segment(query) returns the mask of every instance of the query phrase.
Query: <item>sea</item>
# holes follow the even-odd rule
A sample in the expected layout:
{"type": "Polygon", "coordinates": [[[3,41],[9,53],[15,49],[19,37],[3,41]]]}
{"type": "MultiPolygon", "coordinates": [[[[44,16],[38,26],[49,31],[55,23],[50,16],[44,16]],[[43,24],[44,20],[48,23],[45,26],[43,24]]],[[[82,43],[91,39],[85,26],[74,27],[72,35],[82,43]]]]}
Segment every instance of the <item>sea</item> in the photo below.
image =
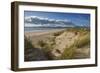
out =
{"type": "Polygon", "coordinates": [[[57,30],[64,29],[68,29],[65,27],[24,27],[24,31],[27,32],[40,32],[53,30],[57,30]]]}

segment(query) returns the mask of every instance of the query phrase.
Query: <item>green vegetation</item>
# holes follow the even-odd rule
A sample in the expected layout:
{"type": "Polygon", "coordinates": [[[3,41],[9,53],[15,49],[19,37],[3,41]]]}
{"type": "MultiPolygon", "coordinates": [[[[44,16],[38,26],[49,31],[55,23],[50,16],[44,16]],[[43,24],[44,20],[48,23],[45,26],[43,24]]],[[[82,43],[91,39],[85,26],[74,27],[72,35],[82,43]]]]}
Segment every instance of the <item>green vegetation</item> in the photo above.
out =
{"type": "Polygon", "coordinates": [[[66,31],[72,32],[76,34],[76,33],[79,34],[80,34],[80,36],[87,34],[90,32],[89,28],[68,28],[66,31]]]}
{"type": "Polygon", "coordinates": [[[62,34],[64,31],[60,31],[58,32],[57,32],[52,35],[57,36],[58,36],[62,34]]]}
{"type": "Polygon", "coordinates": [[[38,46],[39,44],[40,46],[48,59],[51,60],[53,59],[51,52],[53,47],[52,44],[49,44],[41,40],[38,42],[38,46]]]}
{"type": "Polygon", "coordinates": [[[74,32],[75,32],[77,31],[78,32],[82,32],[79,34],[81,34],[77,40],[73,42],[75,43],[71,44],[71,46],[69,47],[64,48],[64,51],[61,56],[56,59],[74,59],[75,57],[75,52],[77,48],[81,48],[85,46],[89,46],[90,44],[90,35],[89,31],[83,29],[79,30],[78,29],[75,31],[76,30],[74,29],[69,29],[74,32]]]}
{"type": "Polygon", "coordinates": [[[80,48],[86,45],[89,45],[90,43],[90,34],[87,34],[81,37],[75,42],[75,46],[78,48],[80,48]]]}
{"type": "Polygon", "coordinates": [[[75,46],[71,46],[68,48],[66,47],[64,51],[60,57],[57,58],[59,59],[73,59],[75,55],[75,51],[76,47],[75,46]]]}
{"type": "MultiPolygon", "coordinates": [[[[87,28],[70,28],[66,29],[66,30],[54,33],[52,37],[48,37],[47,36],[46,41],[42,39],[41,40],[39,39],[36,44],[37,45],[33,45],[31,41],[25,37],[25,43],[24,41],[25,46],[24,46],[26,51],[31,48],[32,49],[33,48],[37,48],[34,46],[38,46],[37,49],[39,47],[40,50],[41,48],[47,58],[49,59],[47,60],[54,60],[69,59],[75,59],[77,49],[79,48],[83,48],[85,46],[90,46],[90,30],[87,28]],[[67,32],[65,31],[70,32],[71,32],[75,34],[75,38],[76,37],[78,36],[79,37],[75,40],[72,39],[70,40],[75,42],[68,45],[70,45],[69,48],[66,44],[65,46],[67,47],[61,49],[65,50],[63,52],[63,54],[60,50],[61,54],[62,55],[55,57],[57,56],[54,56],[51,52],[56,49],[54,48],[58,45],[60,44],[56,44],[56,39],[55,41],[56,37],[60,36],[63,32],[67,32]]],[[[71,35],[67,35],[63,37],[69,36],[71,35]]],[[[74,38],[73,36],[72,38],[74,38]]],[[[62,40],[61,42],[63,42],[62,40]]]]}
{"type": "Polygon", "coordinates": [[[30,55],[33,57],[31,58],[35,58],[35,55],[33,54],[31,54],[31,52],[34,47],[35,46],[33,46],[31,41],[25,37],[24,41],[24,45],[25,49],[24,47],[25,53],[24,51],[25,56],[24,54],[24,60],[27,61],[31,59],[29,56],[30,55]]]}
{"type": "Polygon", "coordinates": [[[38,40],[38,46],[39,44],[42,48],[46,46],[47,45],[44,41],[40,40],[39,42],[38,40]]]}
{"type": "Polygon", "coordinates": [[[81,32],[86,31],[90,31],[89,28],[67,28],[67,31],[76,32],[77,31],[81,32]]]}
{"type": "Polygon", "coordinates": [[[47,42],[42,40],[39,40],[38,43],[39,46],[44,49],[52,51],[50,50],[52,50],[54,45],[56,44],[55,39],[55,37],[51,37],[53,38],[48,38],[48,41],[47,42]]]}
{"type": "Polygon", "coordinates": [[[33,46],[31,41],[25,37],[24,41],[26,42],[24,42],[25,46],[24,44],[25,49],[35,48],[33,47],[35,46],[33,46]]]}

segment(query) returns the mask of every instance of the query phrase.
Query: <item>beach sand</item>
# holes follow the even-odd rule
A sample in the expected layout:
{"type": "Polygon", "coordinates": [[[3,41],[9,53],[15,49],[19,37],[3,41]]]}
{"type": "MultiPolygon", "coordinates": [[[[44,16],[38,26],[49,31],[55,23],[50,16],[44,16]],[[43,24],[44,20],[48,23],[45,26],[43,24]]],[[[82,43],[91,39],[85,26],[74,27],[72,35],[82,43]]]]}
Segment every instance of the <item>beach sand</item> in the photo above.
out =
{"type": "MultiPolygon", "coordinates": [[[[71,30],[71,32],[64,29],[56,29],[52,30],[46,31],[41,32],[43,31],[37,32],[25,32],[25,37],[27,37],[32,43],[36,48],[43,48],[39,45],[39,41],[43,41],[44,42],[48,45],[49,45],[47,49],[50,48],[52,49],[51,54],[52,52],[53,56],[58,57],[62,55],[64,52],[66,47],[67,48],[68,48],[75,43],[75,41],[79,39],[80,38],[84,38],[84,36],[80,36],[80,33],[75,34],[77,33],[76,32],[72,32],[71,30]],[[55,33],[59,33],[60,31],[60,34],[55,35],[55,33]]],[[[86,46],[84,48],[84,46],[80,48],[76,48],[76,50],[75,48],[76,54],[74,58],[79,58],[77,59],[85,58],[89,58],[90,57],[90,53],[88,52],[90,52],[90,48],[86,46]]]]}
{"type": "Polygon", "coordinates": [[[52,29],[54,30],[45,31],[41,32],[43,31],[33,32],[25,32],[25,36],[30,37],[34,36],[38,36],[48,34],[48,35],[52,34],[56,32],[63,31],[65,29],[52,29]]]}

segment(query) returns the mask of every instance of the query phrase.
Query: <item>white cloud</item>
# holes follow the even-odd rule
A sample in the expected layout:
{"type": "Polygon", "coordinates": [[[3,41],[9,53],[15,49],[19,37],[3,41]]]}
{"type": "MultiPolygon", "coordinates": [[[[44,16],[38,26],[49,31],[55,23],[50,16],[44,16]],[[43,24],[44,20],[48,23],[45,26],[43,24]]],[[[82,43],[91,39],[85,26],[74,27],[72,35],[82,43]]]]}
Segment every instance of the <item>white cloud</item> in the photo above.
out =
{"type": "Polygon", "coordinates": [[[68,26],[72,25],[70,26],[74,25],[69,21],[71,20],[64,19],[66,20],[59,19],[55,19],[45,18],[37,16],[29,16],[25,17],[25,27],[29,27],[27,26],[31,27],[34,26],[34,27],[38,26],[36,27],[42,26],[46,27],[44,26],[52,27],[50,26],[54,27],[58,27],[56,26],[63,27],[68,26]]]}
{"type": "Polygon", "coordinates": [[[26,19],[25,20],[32,18],[37,18],[41,20],[43,20],[54,21],[59,22],[60,21],[65,22],[69,22],[71,20],[63,19],[65,20],[57,19],[53,19],[45,18],[37,16],[28,16],[24,18],[26,19]]]}

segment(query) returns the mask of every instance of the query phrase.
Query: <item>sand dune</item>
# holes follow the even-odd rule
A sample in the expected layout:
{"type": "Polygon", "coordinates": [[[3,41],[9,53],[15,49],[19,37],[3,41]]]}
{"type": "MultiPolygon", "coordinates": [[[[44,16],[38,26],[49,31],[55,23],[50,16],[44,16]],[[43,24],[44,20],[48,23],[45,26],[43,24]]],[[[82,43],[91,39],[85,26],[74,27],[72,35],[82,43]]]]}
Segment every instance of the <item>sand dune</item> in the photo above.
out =
{"type": "Polygon", "coordinates": [[[47,49],[50,50],[50,54],[52,54],[53,59],[75,59],[88,58],[90,57],[90,53],[88,52],[90,52],[89,41],[86,40],[89,40],[89,31],[88,31],[84,29],[81,30],[79,29],[63,30],[59,30],[55,29],[57,30],[53,30],[41,32],[25,32],[25,36],[30,40],[31,40],[32,44],[37,48],[44,48],[46,51],[47,49]]]}

